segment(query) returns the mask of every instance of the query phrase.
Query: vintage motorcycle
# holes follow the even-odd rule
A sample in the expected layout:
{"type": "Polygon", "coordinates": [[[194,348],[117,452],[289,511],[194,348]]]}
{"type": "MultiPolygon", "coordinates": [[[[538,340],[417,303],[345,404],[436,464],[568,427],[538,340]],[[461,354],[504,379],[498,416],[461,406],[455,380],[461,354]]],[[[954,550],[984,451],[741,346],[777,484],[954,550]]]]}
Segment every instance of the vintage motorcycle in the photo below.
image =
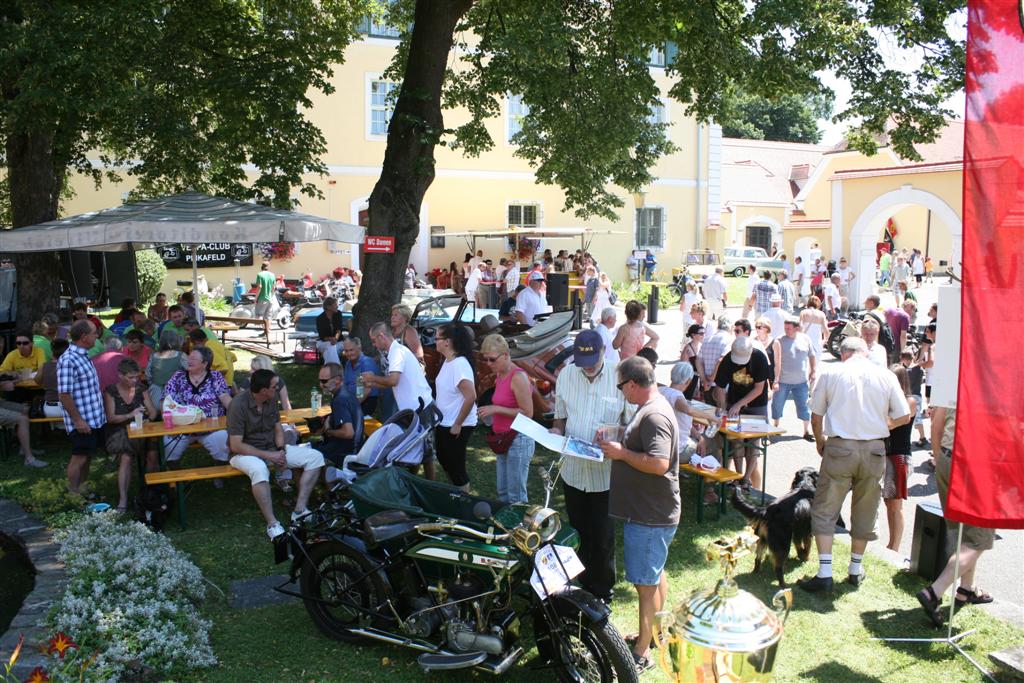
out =
{"type": "Polygon", "coordinates": [[[550,469],[540,469],[548,492],[544,506],[508,505],[496,508],[496,504],[441,483],[420,479],[399,466],[368,471],[350,484],[335,486],[325,502],[275,543],[278,563],[292,557],[290,580],[276,590],[302,599],[313,622],[328,637],[348,643],[376,640],[421,651],[418,662],[425,671],[471,669],[499,675],[511,669],[526,653],[520,635],[523,621],[530,618],[539,656],[535,666],[553,671],[564,682],[635,683],[639,678],[629,648],[609,619],[609,607],[569,581],[574,574],[576,531],[561,524],[558,513],[546,507],[554,484],[550,469]],[[286,588],[298,579],[299,593],[286,588]]]}

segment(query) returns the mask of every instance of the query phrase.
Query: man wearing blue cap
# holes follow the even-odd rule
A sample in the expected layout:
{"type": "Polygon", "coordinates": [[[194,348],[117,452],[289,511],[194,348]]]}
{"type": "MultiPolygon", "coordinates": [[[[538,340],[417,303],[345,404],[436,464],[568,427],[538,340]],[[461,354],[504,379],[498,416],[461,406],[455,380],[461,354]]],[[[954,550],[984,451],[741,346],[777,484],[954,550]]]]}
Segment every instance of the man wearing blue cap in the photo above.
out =
{"type": "MultiPolygon", "coordinates": [[[[606,424],[622,425],[632,412],[616,385],[616,365],[605,362],[602,336],[592,329],[579,332],[574,342],[573,364],[562,369],[557,378],[554,424],[550,432],[595,442],[598,428],[606,424]]],[[[584,459],[565,456],[561,469],[566,508],[570,522],[580,536],[579,556],[586,569],[580,577],[580,584],[595,596],[607,602],[612,598],[616,572],[614,526],[608,514],[611,463],[608,459],[599,463],[584,459]]]]}

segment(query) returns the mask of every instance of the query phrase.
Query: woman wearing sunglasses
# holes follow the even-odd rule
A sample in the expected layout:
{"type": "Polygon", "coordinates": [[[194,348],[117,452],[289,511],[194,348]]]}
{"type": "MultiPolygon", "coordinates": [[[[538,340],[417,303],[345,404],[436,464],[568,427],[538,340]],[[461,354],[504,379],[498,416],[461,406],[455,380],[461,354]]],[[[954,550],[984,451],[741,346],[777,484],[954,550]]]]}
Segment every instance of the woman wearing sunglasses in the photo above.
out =
{"type": "Polygon", "coordinates": [[[535,441],[522,434],[515,434],[511,427],[512,420],[520,413],[531,418],[533,414],[532,389],[526,373],[512,363],[507,342],[501,335],[493,334],[483,340],[481,348],[482,360],[487,363],[495,376],[495,385],[491,405],[479,407],[477,411],[478,418],[492,418],[492,434],[488,440],[496,455],[497,463],[497,484],[499,500],[504,503],[528,503],[527,484],[530,463],[535,449],[535,441]]]}

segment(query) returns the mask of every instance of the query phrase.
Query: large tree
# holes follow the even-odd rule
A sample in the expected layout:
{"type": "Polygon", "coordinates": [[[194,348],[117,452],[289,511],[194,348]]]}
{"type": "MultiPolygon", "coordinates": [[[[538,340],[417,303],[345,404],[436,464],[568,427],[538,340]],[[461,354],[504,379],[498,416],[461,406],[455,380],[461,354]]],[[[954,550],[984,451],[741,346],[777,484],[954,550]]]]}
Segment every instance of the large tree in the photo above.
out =
{"type": "MultiPolygon", "coordinates": [[[[349,0],[8,0],[0,8],[0,149],[6,174],[10,224],[16,228],[54,219],[69,172],[88,173],[98,181],[106,174],[134,176],[139,197],[192,189],[287,206],[294,191],[313,196],[318,190],[302,176],[323,172],[324,138],[305,116],[311,88],[330,92],[331,67],[341,62],[359,19],[372,7],[369,1],[349,0]]],[[[59,266],[54,253],[19,255],[19,323],[30,322],[56,301],[59,266]]]]}
{"type": "Polygon", "coordinates": [[[386,319],[388,307],[400,297],[402,273],[418,233],[420,204],[434,177],[434,147],[448,144],[473,156],[493,145],[483,122],[499,114],[501,98],[518,93],[530,110],[517,137],[517,154],[531,163],[538,181],[558,185],[565,193],[566,205],[581,216],[613,216],[624,195],[650,184],[652,162],[672,148],[660,126],[647,117],[659,94],[646,62],[650,50],[671,41],[667,68],[675,81],[670,94],[702,122],[720,118],[728,108],[728,92],[742,91],[757,97],[775,98],[791,95],[826,98],[831,94],[816,75],[827,68],[849,81],[855,93],[838,119],[856,121],[851,138],[858,148],[872,153],[877,133],[886,130],[898,154],[917,159],[911,143],[934,138],[947,115],[941,104],[963,85],[964,45],[946,33],[945,22],[962,18],[963,0],[817,0],[710,1],[674,0],[515,0],[397,0],[388,6],[386,20],[404,31],[389,74],[403,83],[394,106],[382,172],[369,200],[369,234],[396,236],[395,255],[368,255],[355,320],[360,333],[374,320],[386,319]],[[918,54],[921,66],[912,73],[890,67],[881,56],[880,41],[891,41],[918,54]],[[457,106],[469,111],[468,121],[447,129],[441,111],[457,106]]]}
{"type": "Polygon", "coordinates": [[[804,143],[820,143],[822,134],[817,122],[831,117],[833,104],[831,98],[823,94],[804,96],[793,94],[786,94],[771,98],[743,93],[738,93],[728,102],[718,120],[726,137],[804,143]]]}

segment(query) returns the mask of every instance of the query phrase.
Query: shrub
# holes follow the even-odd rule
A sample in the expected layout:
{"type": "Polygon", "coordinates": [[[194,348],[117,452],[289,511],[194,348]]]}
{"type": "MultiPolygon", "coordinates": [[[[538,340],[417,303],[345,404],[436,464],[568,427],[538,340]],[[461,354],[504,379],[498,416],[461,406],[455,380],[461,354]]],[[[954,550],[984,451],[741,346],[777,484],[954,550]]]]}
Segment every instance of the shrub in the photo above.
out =
{"type": "Polygon", "coordinates": [[[155,250],[141,250],[136,252],[136,264],[138,283],[139,306],[147,304],[154,301],[162,286],[167,273],[167,269],[163,260],[155,250]]]}
{"type": "MultiPolygon", "coordinates": [[[[613,290],[618,298],[617,305],[622,306],[630,300],[636,300],[646,306],[653,286],[647,282],[637,285],[630,283],[613,283],[613,290]]],[[[677,307],[680,301],[667,286],[661,285],[659,289],[659,308],[663,310],[677,307]]],[[[625,319],[620,316],[621,322],[625,319]]]]}
{"type": "Polygon", "coordinates": [[[84,500],[81,496],[67,492],[66,482],[60,479],[41,479],[30,485],[27,496],[18,496],[19,501],[26,510],[43,517],[48,517],[73,510],[81,510],[84,500]]]}
{"type": "Polygon", "coordinates": [[[60,558],[67,566],[68,588],[49,618],[50,626],[75,635],[80,646],[99,652],[97,666],[112,671],[116,680],[146,677],[154,672],[166,676],[216,664],[216,659],[209,642],[209,622],[201,618],[197,608],[206,595],[201,571],[163,536],[136,522],[120,523],[112,512],[87,516],[69,528],[55,532],[55,537],[61,543],[60,558]]]}

